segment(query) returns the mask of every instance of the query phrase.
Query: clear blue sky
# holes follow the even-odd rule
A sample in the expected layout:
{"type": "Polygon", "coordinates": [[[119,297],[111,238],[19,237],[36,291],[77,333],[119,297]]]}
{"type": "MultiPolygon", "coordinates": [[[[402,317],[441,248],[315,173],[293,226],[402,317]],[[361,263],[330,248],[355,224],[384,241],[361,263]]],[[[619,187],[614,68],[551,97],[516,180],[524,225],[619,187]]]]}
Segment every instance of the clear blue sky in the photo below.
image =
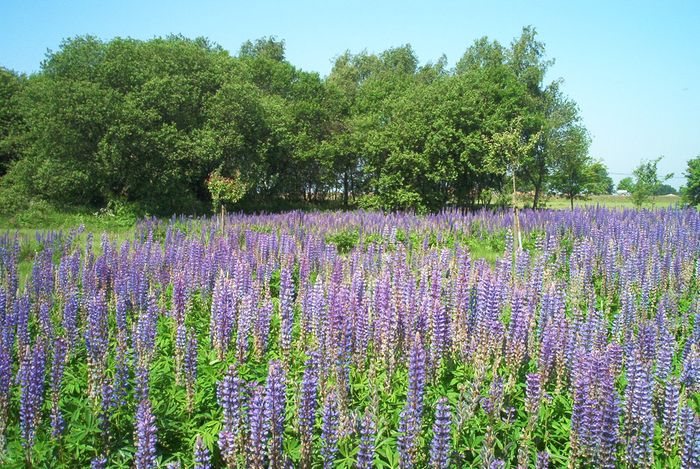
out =
{"type": "Polygon", "coordinates": [[[3,0],[0,6],[0,65],[26,73],[37,71],[47,49],[57,49],[62,38],[90,34],[106,39],[121,35],[145,39],[177,32],[189,37],[205,36],[235,54],[244,40],[273,35],[286,41],[288,59],[296,66],[327,75],[334,57],[346,50],[379,52],[389,47],[411,43],[422,62],[435,61],[444,52],[452,66],[475,39],[485,35],[507,44],[527,25],[534,25],[547,48],[548,56],[556,60],[548,79],[565,78],[564,91],[579,104],[583,119],[593,138],[591,154],[603,160],[617,181],[642,160],[664,155],[660,168],[662,172],[675,172],[674,186],[682,185],[687,160],[700,152],[700,1],[478,1],[294,1],[132,1],[61,1],[3,0]]]}

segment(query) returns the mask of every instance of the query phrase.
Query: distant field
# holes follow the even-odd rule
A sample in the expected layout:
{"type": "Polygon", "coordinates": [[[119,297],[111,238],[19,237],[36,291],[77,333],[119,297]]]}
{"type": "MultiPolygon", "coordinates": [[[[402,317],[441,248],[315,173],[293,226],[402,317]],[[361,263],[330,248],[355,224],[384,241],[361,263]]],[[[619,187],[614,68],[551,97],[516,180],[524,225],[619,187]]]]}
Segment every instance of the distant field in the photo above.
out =
{"type": "MultiPolygon", "coordinates": [[[[107,212],[70,211],[65,212],[42,206],[41,208],[10,216],[0,216],[0,231],[7,230],[18,230],[24,234],[33,236],[36,230],[67,230],[83,225],[86,231],[98,233],[107,232],[127,237],[132,230],[137,218],[115,216],[107,212]]],[[[635,208],[630,196],[604,195],[596,195],[583,200],[575,200],[574,205],[578,207],[601,205],[611,208],[635,208]]],[[[676,205],[681,203],[681,197],[672,195],[655,197],[642,208],[662,208],[676,205]]],[[[543,208],[558,209],[569,209],[570,205],[569,200],[561,197],[551,197],[546,200],[543,208]]],[[[531,206],[531,200],[524,200],[522,205],[531,206]]]]}
{"type": "MultiPolygon", "coordinates": [[[[627,196],[607,195],[592,196],[585,200],[575,200],[574,204],[576,207],[601,205],[611,208],[635,208],[631,197],[627,196]]],[[[651,202],[644,205],[644,208],[650,208],[654,207],[659,208],[673,206],[682,202],[680,196],[671,195],[669,196],[655,196],[651,202]]],[[[552,197],[546,201],[546,208],[559,209],[566,209],[570,208],[570,203],[568,199],[559,197],[552,197]]]]}

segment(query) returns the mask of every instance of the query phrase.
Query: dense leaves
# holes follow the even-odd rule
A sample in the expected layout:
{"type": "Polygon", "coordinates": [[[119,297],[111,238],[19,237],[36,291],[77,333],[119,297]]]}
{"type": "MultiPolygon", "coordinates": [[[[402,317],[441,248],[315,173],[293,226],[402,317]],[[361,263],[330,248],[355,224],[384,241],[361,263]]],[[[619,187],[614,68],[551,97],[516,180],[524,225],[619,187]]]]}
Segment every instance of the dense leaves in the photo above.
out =
{"type": "Polygon", "coordinates": [[[516,171],[517,192],[532,192],[532,205],[537,208],[551,189],[581,196],[580,187],[561,187],[568,174],[589,174],[588,141],[575,104],[562,94],[560,82],[545,83],[544,77],[551,63],[533,28],[525,28],[509,47],[483,37],[468,48],[453,71],[446,68],[446,57],[422,65],[409,44],[375,54],[346,52],[337,58],[328,78],[296,68],[285,59],[284,42],[270,37],[244,43],[236,57],[206,40],[173,36],[145,41],[117,38],[106,42],[90,36],[66,39],[57,51],[49,52],[39,72],[25,79],[3,69],[0,75],[0,172],[8,171],[0,191],[0,210],[18,211],[35,199],[59,206],[103,207],[118,204],[155,214],[204,213],[214,205],[207,183],[213,176],[238,179],[246,190],[225,202],[229,209],[267,209],[285,205],[331,202],[372,208],[435,211],[449,205],[472,207],[505,201],[512,185],[507,173],[516,171]],[[517,119],[519,140],[534,143],[519,153],[516,165],[489,147],[497,134],[510,131],[517,119]]]}
{"type": "Polygon", "coordinates": [[[689,204],[697,206],[700,205],[700,156],[697,156],[689,161],[685,175],[687,179],[687,184],[683,190],[683,197],[689,204]]]}

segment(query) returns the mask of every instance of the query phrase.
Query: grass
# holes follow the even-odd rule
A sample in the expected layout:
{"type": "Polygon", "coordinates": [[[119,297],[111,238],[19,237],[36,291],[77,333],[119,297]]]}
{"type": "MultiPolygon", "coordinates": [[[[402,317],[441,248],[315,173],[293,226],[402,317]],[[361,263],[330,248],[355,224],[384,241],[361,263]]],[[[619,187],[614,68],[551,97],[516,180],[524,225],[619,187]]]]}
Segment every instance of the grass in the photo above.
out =
{"type": "MultiPolygon", "coordinates": [[[[58,210],[47,204],[38,203],[32,205],[28,210],[12,215],[0,215],[0,232],[9,231],[18,231],[22,234],[33,235],[36,230],[44,231],[48,230],[65,231],[83,225],[86,231],[98,234],[104,232],[112,234],[128,233],[132,231],[137,219],[135,215],[127,213],[115,213],[110,210],[91,211],[86,209],[66,210],[58,210]]],[[[574,201],[574,207],[594,206],[599,205],[611,208],[635,208],[630,196],[604,195],[595,195],[582,200],[578,199],[574,201]]],[[[652,197],[654,198],[642,208],[664,208],[681,204],[681,199],[678,195],[652,197]]],[[[549,197],[544,202],[544,207],[554,209],[570,209],[570,203],[568,199],[561,197],[549,197]]],[[[524,205],[530,205],[532,200],[522,200],[524,205]]]]}
{"type": "MultiPolygon", "coordinates": [[[[594,206],[598,205],[617,209],[636,208],[630,196],[607,195],[595,195],[583,200],[574,200],[574,207],[594,206]]],[[[665,208],[674,206],[681,203],[681,199],[679,196],[671,195],[669,196],[657,196],[652,198],[649,203],[645,204],[642,208],[665,208]]],[[[546,202],[546,207],[554,209],[570,209],[570,203],[568,199],[560,197],[550,197],[546,202]]]]}
{"type": "Polygon", "coordinates": [[[21,248],[18,266],[17,264],[20,287],[24,285],[31,274],[33,262],[37,253],[43,249],[40,239],[41,235],[49,231],[56,231],[68,235],[69,231],[81,226],[85,228],[75,239],[76,244],[85,247],[88,232],[94,235],[93,248],[98,253],[100,249],[100,237],[102,233],[106,233],[119,243],[133,236],[136,219],[115,215],[108,211],[94,212],[79,210],[60,211],[48,206],[39,204],[32,206],[29,210],[10,216],[0,215],[0,235],[8,232],[12,236],[17,236],[21,241],[21,248]]]}
{"type": "Polygon", "coordinates": [[[106,210],[95,212],[84,210],[59,210],[45,204],[35,204],[27,210],[11,215],[0,215],[0,230],[4,231],[8,230],[24,232],[33,232],[39,230],[67,231],[73,228],[83,225],[86,231],[95,233],[104,232],[117,233],[131,231],[136,221],[136,216],[120,216],[106,210]]]}

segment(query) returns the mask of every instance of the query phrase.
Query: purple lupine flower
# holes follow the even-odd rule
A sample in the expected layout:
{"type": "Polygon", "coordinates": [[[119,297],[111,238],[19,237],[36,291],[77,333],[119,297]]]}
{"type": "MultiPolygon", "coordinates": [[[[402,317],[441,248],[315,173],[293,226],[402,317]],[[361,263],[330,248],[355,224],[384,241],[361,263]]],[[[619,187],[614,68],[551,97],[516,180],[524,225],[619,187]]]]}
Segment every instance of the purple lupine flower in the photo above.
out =
{"type": "MultiPolygon", "coordinates": [[[[266,417],[265,407],[266,407],[265,389],[261,386],[255,386],[252,391],[248,415],[249,425],[249,439],[247,447],[247,462],[248,466],[254,469],[263,469],[265,466],[265,457],[266,441],[269,421],[266,417]]],[[[225,449],[222,448],[222,454],[225,449]]]]}
{"type": "Polygon", "coordinates": [[[675,377],[668,380],[664,388],[663,397],[663,411],[661,417],[661,423],[663,431],[663,447],[667,454],[671,454],[677,437],[679,420],[680,387],[675,377]]]}
{"type": "Polygon", "coordinates": [[[397,447],[399,454],[399,463],[402,468],[410,468],[414,466],[417,455],[416,454],[418,450],[416,441],[420,428],[414,412],[406,405],[400,415],[398,430],[399,434],[397,438],[397,447]]]}
{"type": "Polygon", "coordinates": [[[150,369],[149,365],[145,365],[141,363],[137,363],[135,367],[135,380],[134,393],[135,397],[139,400],[147,399],[149,395],[150,387],[150,369]]]}
{"type": "Polygon", "coordinates": [[[15,309],[16,325],[16,333],[18,345],[18,353],[21,361],[22,355],[30,344],[29,321],[31,306],[31,302],[28,294],[25,294],[15,300],[14,309],[15,309]]]}
{"type": "Polygon", "coordinates": [[[526,387],[525,410],[531,415],[536,417],[539,411],[540,405],[542,398],[542,393],[541,382],[539,373],[530,373],[526,375],[526,387]]]}
{"type": "Polygon", "coordinates": [[[435,419],[433,426],[433,438],[431,443],[430,456],[430,466],[437,469],[447,468],[449,465],[449,460],[451,443],[452,410],[446,397],[441,397],[437,402],[436,406],[435,419]]]}
{"type": "Polygon", "coordinates": [[[397,441],[402,467],[412,467],[418,456],[417,438],[421,428],[423,404],[423,397],[425,382],[425,366],[426,354],[419,334],[416,334],[411,351],[409,360],[407,401],[400,415],[399,426],[399,435],[397,441]]]}
{"type": "Polygon", "coordinates": [[[527,299],[521,293],[515,293],[512,298],[511,307],[510,327],[508,332],[506,352],[506,362],[510,370],[512,370],[517,373],[524,362],[526,358],[529,329],[529,325],[532,314],[531,308],[528,303],[527,299]]]}
{"type": "Polygon", "coordinates": [[[187,294],[184,275],[180,273],[174,276],[172,284],[173,285],[172,292],[172,308],[171,315],[177,325],[184,324],[185,314],[185,306],[187,302],[187,294]]]}
{"type": "Polygon", "coordinates": [[[99,421],[99,427],[104,437],[109,438],[110,428],[109,429],[110,419],[115,403],[113,388],[111,384],[108,380],[104,380],[101,384],[100,403],[99,411],[97,416],[99,421]]]}
{"type": "Polygon", "coordinates": [[[141,312],[134,327],[134,347],[137,354],[137,359],[145,363],[150,363],[155,347],[155,343],[157,332],[157,324],[159,312],[157,296],[154,292],[148,293],[148,301],[146,310],[141,312]]]}
{"type": "Polygon", "coordinates": [[[12,340],[3,333],[0,336],[0,454],[4,451],[5,445],[5,431],[7,427],[8,413],[10,402],[10,389],[12,377],[12,367],[13,363],[11,347],[12,340]]]}
{"type": "Polygon", "coordinates": [[[652,413],[653,379],[648,366],[642,361],[640,355],[634,354],[629,364],[627,387],[625,391],[625,427],[626,452],[625,456],[628,463],[634,465],[646,465],[651,463],[652,453],[652,441],[654,433],[654,419],[652,413]]]}
{"type": "Polygon", "coordinates": [[[52,404],[51,413],[51,418],[52,436],[57,437],[64,431],[64,421],[59,406],[61,387],[63,379],[67,346],[66,342],[61,338],[57,338],[54,343],[50,385],[51,391],[51,400],[52,404]]]}
{"type": "Polygon", "coordinates": [[[216,351],[219,359],[223,359],[228,350],[235,321],[235,293],[233,283],[229,278],[222,273],[217,279],[212,296],[210,328],[210,339],[213,347],[216,351]]]}
{"type": "Polygon", "coordinates": [[[116,346],[113,383],[113,387],[115,400],[115,404],[121,406],[126,404],[126,400],[129,387],[130,370],[129,357],[129,348],[125,337],[125,332],[121,332],[117,334],[118,340],[116,346]]]}
{"type": "Polygon", "coordinates": [[[646,324],[640,325],[640,329],[638,334],[639,346],[639,351],[642,358],[645,362],[652,362],[656,356],[657,345],[656,328],[654,324],[647,322],[646,324]]]}
{"type": "Polygon", "coordinates": [[[683,361],[681,374],[680,377],[681,383],[685,385],[690,390],[697,392],[700,388],[700,345],[696,346],[691,346],[689,352],[685,354],[683,361]]]}
{"type": "Polygon", "coordinates": [[[38,318],[41,329],[41,331],[45,338],[49,343],[53,340],[54,335],[53,324],[51,320],[50,313],[50,304],[46,301],[42,301],[39,306],[38,318]]]}
{"type": "Polygon", "coordinates": [[[22,442],[29,462],[31,459],[31,451],[33,447],[37,428],[41,421],[41,410],[43,405],[46,363],[46,350],[43,342],[39,341],[31,348],[27,348],[22,359],[17,375],[17,379],[20,389],[20,404],[19,413],[22,442]]]}
{"type": "Polygon", "coordinates": [[[175,380],[177,385],[182,385],[184,381],[184,369],[185,351],[187,344],[187,330],[185,324],[178,324],[176,328],[174,348],[175,368],[175,380]]]}
{"type": "Polygon", "coordinates": [[[270,324],[273,311],[273,302],[267,297],[257,309],[254,328],[254,338],[255,350],[258,357],[261,357],[265,353],[267,349],[270,330],[270,324]]]}
{"type": "Polygon", "coordinates": [[[201,435],[197,435],[194,447],[194,469],[211,469],[211,455],[209,450],[207,446],[205,445],[201,435]]]}
{"type": "Polygon", "coordinates": [[[84,332],[85,338],[85,342],[88,355],[88,387],[90,397],[97,398],[100,388],[100,384],[106,372],[106,361],[109,344],[108,341],[108,326],[107,305],[104,291],[101,290],[93,294],[88,298],[86,323],[84,332]]]}
{"type": "Polygon", "coordinates": [[[600,406],[602,410],[602,415],[600,427],[600,445],[598,449],[598,455],[597,462],[600,467],[607,468],[614,468],[616,464],[618,441],[619,443],[620,400],[618,393],[614,386],[614,377],[610,374],[603,374],[603,370],[599,369],[601,373],[599,389],[599,397],[602,402],[600,406]]]}
{"type": "Polygon", "coordinates": [[[78,294],[77,290],[69,292],[63,309],[62,325],[67,343],[69,348],[72,348],[73,344],[76,340],[78,332],[77,329],[78,301],[78,294]]]}
{"type": "Polygon", "coordinates": [[[549,469],[550,463],[550,456],[548,452],[547,451],[537,452],[536,467],[536,469],[549,469]]]}
{"type": "Polygon", "coordinates": [[[426,354],[419,334],[417,334],[412,347],[409,360],[408,381],[407,403],[411,408],[416,418],[420,419],[422,415],[423,405],[423,398],[426,375],[425,369],[426,363],[426,354]]]}
{"type": "Polygon", "coordinates": [[[700,418],[689,406],[685,406],[681,412],[683,435],[681,453],[681,467],[686,468],[695,468],[700,467],[700,418]]]}
{"type": "Polygon", "coordinates": [[[492,381],[489,388],[489,396],[481,400],[481,404],[486,414],[490,416],[490,418],[499,418],[501,413],[504,395],[503,384],[502,378],[497,376],[492,381]]]}
{"type": "Polygon", "coordinates": [[[96,457],[91,460],[91,469],[106,469],[107,465],[107,459],[105,456],[101,455],[96,457]]]}
{"type": "Polygon", "coordinates": [[[285,265],[281,270],[280,275],[279,301],[280,307],[279,309],[281,322],[280,325],[280,348],[285,356],[288,356],[291,348],[292,340],[292,330],[294,318],[293,305],[294,286],[292,280],[292,273],[289,265],[285,265]]]}
{"type": "MultiPolygon", "coordinates": [[[[226,467],[236,467],[236,463],[238,455],[238,443],[236,435],[234,433],[220,430],[218,444],[222,458],[226,463],[226,467]]],[[[258,457],[263,458],[263,454],[258,457]]],[[[255,467],[261,467],[260,465],[255,467]]]]}
{"type": "Polygon", "coordinates": [[[219,404],[223,410],[223,418],[222,431],[236,435],[239,433],[243,422],[243,390],[245,383],[238,375],[235,365],[230,365],[222,381],[219,382],[217,388],[217,396],[219,404]]]}
{"type": "Polygon", "coordinates": [[[155,348],[155,341],[157,333],[158,306],[156,296],[153,292],[148,295],[147,308],[141,312],[134,326],[133,338],[135,366],[135,393],[137,400],[141,401],[148,398],[150,389],[150,370],[155,348]]]}
{"type": "Polygon", "coordinates": [[[253,325],[256,303],[260,295],[259,286],[254,291],[243,296],[240,305],[237,327],[237,356],[239,361],[245,361],[250,348],[249,341],[253,325]]]}
{"type": "Polygon", "coordinates": [[[656,353],[656,362],[655,375],[660,380],[666,380],[671,372],[672,363],[676,345],[675,340],[671,335],[667,335],[661,342],[656,353]]]}
{"type": "Polygon", "coordinates": [[[301,443],[301,466],[310,468],[312,452],[313,430],[316,418],[316,412],[318,405],[318,372],[316,364],[317,358],[314,353],[306,362],[301,385],[298,408],[298,417],[299,431],[301,443]]]}
{"type": "Polygon", "coordinates": [[[369,407],[365,409],[365,413],[360,425],[360,438],[359,449],[357,454],[356,465],[359,469],[369,469],[374,467],[374,459],[376,435],[376,425],[369,407]]]}
{"type": "Polygon", "coordinates": [[[196,335],[193,330],[189,335],[187,342],[184,359],[184,371],[185,385],[188,401],[188,409],[191,413],[193,406],[198,367],[198,343],[196,335]]]}
{"type": "Polygon", "coordinates": [[[157,439],[156,435],[157,429],[155,423],[155,416],[153,415],[151,405],[149,399],[144,399],[139,403],[135,418],[134,443],[136,450],[134,457],[134,464],[137,469],[148,469],[157,467],[156,456],[156,445],[157,439]]]}
{"type": "Polygon", "coordinates": [[[581,350],[579,354],[574,378],[573,407],[571,424],[572,428],[571,437],[572,454],[578,459],[585,463],[598,466],[606,464],[611,457],[614,466],[615,449],[617,442],[617,422],[619,415],[617,396],[613,383],[607,358],[597,353],[587,354],[581,350]],[[603,414],[608,411],[610,415],[603,414]]]}
{"type": "Polygon", "coordinates": [[[444,305],[438,299],[434,299],[434,303],[431,309],[433,322],[432,326],[431,343],[430,349],[431,353],[431,362],[436,368],[449,348],[449,316],[444,305]]]}
{"type": "Polygon", "coordinates": [[[327,394],[324,404],[322,420],[321,443],[321,455],[323,459],[323,463],[324,469],[328,469],[332,468],[338,448],[338,428],[339,424],[338,395],[334,390],[327,394]]]}
{"type": "Polygon", "coordinates": [[[270,363],[266,384],[265,407],[265,418],[269,422],[270,436],[268,447],[269,464],[272,469],[282,467],[283,457],[282,453],[286,400],[286,373],[281,362],[275,360],[270,363]]]}

